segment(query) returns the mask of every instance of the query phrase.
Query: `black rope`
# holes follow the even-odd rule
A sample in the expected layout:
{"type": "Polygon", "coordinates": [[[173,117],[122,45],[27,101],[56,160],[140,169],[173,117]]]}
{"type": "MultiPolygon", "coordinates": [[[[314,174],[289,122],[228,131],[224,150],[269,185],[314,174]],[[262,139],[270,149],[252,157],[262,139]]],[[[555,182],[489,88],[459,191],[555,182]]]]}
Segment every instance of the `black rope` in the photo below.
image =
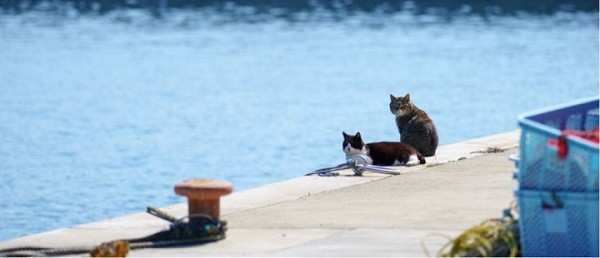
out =
{"type": "Polygon", "coordinates": [[[88,253],[95,249],[95,247],[67,247],[63,248],[59,247],[55,248],[42,247],[30,246],[23,246],[25,247],[20,247],[4,249],[0,249],[0,256],[5,257],[19,257],[42,256],[60,256],[67,255],[84,253],[88,253]]]}
{"type": "MultiPolygon", "coordinates": [[[[225,238],[226,225],[225,221],[216,220],[204,214],[197,214],[188,217],[194,219],[188,222],[183,221],[185,218],[174,221],[168,230],[161,231],[141,238],[125,239],[121,241],[126,241],[129,245],[129,249],[154,248],[180,246],[196,244],[201,244],[218,241],[225,238]]],[[[49,247],[27,246],[3,249],[0,249],[0,257],[15,257],[38,256],[60,256],[87,253],[89,253],[96,249],[96,246],[86,247],[61,247],[53,248],[49,247]]]]}

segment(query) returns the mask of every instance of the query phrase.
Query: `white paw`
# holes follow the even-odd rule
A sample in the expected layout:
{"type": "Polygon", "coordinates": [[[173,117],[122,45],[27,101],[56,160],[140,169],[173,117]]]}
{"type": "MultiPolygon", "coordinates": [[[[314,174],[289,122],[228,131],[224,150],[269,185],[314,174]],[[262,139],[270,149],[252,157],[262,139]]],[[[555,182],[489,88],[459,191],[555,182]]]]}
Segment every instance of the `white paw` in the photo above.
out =
{"type": "Polygon", "coordinates": [[[417,156],[415,155],[411,155],[405,165],[408,166],[412,166],[419,165],[420,163],[420,162],[417,156]]]}

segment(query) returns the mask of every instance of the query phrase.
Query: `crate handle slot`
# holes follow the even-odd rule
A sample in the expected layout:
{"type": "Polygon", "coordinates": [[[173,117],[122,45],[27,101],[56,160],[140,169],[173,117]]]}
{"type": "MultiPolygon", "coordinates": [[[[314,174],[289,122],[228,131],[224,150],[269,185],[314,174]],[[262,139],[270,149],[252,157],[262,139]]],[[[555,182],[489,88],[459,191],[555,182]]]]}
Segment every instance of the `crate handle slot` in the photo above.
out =
{"type": "Polygon", "coordinates": [[[545,201],[542,201],[542,208],[545,209],[563,209],[564,207],[564,205],[562,201],[559,197],[556,192],[551,192],[551,195],[553,203],[549,203],[545,201]]]}

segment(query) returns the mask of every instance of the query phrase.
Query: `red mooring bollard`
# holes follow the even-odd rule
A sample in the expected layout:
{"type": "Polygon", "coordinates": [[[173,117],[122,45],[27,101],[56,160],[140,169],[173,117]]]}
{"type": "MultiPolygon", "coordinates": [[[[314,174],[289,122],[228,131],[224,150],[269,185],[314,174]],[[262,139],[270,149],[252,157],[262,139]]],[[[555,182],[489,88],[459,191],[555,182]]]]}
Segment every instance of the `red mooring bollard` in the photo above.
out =
{"type": "Polygon", "coordinates": [[[228,194],[232,192],[232,185],[228,182],[220,180],[200,179],[188,179],[176,184],[175,187],[175,193],[179,195],[186,196],[188,199],[188,212],[190,223],[201,218],[194,218],[193,214],[205,214],[211,216],[214,220],[219,220],[220,212],[220,197],[228,194]]]}

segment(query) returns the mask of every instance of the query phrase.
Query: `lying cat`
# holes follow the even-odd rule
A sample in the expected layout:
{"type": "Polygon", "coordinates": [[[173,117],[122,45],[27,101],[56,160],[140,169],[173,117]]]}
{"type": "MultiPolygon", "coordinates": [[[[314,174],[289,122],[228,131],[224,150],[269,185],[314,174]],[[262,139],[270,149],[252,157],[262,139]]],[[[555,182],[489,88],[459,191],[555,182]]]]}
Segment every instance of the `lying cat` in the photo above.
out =
{"type": "Polygon", "coordinates": [[[425,156],[434,156],[438,145],[438,137],[436,128],[433,122],[429,117],[426,112],[416,107],[410,100],[410,94],[406,94],[404,98],[400,97],[397,98],[390,94],[391,101],[390,104],[390,112],[395,115],[395,119],[397,127],[401,136],[399,141],[411,145],[425,156]]]}
{"type": "Polygon", "coordinates": [[[363,155],[371,159],[367,161],[369,165],[378,165],[382,166],[401,165],[412,166],[420,164],[425,164],[425,159],[417,150],[408,144],[397,142],[380,142],[365,144],[361,137],[360,132],[358,132],[353,136],[347,134],[343,132],[344,141],[343,142],[343,150],[346,154],[346,158],[350,159],[355,155],[363,155]]]}

